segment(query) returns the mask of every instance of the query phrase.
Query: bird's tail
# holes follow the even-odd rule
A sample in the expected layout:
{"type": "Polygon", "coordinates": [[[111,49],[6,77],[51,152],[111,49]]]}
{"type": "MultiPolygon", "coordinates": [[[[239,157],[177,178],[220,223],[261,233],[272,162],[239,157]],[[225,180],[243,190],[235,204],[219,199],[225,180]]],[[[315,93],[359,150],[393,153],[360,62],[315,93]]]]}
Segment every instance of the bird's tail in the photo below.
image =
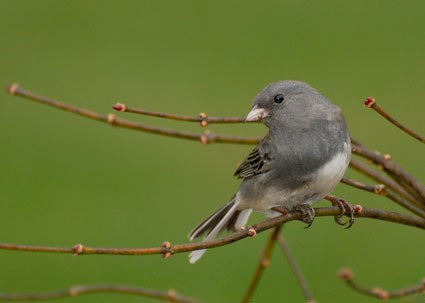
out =
{"type": "MultiPolygon", "coordinates": [[[[235,230],[240,228],[245,225],[252,210],[250,209],[246,209],[241,211],[237,210],[237,204],[234,196],[231,200],[209,217],[191,231],[188,236],[191,241],[205,234],[206,235],[202,242],[210,241],[216,238],[219,233],[225,229],[230,230],[235,230]]],[[[194,263],[201,258],[206,251],[206,248],[201,250],[193,251],[189,256],[190,263],[194,263]]]]}

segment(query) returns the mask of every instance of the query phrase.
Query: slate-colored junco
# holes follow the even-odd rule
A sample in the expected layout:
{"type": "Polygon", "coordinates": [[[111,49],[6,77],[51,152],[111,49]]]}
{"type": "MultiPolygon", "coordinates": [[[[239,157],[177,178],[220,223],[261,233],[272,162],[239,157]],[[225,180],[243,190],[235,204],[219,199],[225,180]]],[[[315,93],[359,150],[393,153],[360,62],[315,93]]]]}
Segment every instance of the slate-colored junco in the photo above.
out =
{"type": "MultiPolygon", "coordinates": [[[[190,232],[189,239],[193,240],[205,234],[203,241],[211,241],[223,230],[237,230],[244,226],[253,210],[264,212],[271,216],[276,214],[271,208],[277,208],[289,210],[300,205],[308,207],[331,192],[341,179],[349,163],[351,152],[349,132],[344,118],[340,109],[329,101],[316,90],[304,82],[291,80],[271,83],[258,93],[254,100],[252,108],[245,120],[250,121],[261,119],[269,130],[267,134],[236,170],[235,176],[243,179],[237,192],[227,203],[190,232]]],[[[190,263],[195,263],[206,251],[198,250],[190,253],[190,263]]]]}

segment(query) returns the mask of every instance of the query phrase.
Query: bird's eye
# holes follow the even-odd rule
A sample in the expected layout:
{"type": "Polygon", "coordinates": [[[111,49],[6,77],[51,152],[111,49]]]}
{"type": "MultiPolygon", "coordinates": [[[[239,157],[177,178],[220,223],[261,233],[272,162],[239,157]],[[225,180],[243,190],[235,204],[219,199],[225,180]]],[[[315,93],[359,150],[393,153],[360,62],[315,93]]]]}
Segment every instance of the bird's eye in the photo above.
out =
{"type": "Polygon", "coordinates": [[[274,102],[277,103],[282,103],[284,100],[284,95],[280,94],[276,95],[274,98],[274,102]]]}

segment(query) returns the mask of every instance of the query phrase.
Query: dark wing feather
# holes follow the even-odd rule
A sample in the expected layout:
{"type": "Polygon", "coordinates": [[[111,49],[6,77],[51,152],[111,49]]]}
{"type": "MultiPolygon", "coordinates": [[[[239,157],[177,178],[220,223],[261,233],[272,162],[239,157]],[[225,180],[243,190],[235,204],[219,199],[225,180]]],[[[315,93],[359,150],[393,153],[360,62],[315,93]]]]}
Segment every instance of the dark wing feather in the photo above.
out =
{"type": "Polygon", "coordinates": [[[244,161],[237,169],[234,174],[236,176],[239,178],[247,178],[256,175],[264,173],[270,170],[271,168],[270,146],[264,141],[255,147],[244,161]]]}

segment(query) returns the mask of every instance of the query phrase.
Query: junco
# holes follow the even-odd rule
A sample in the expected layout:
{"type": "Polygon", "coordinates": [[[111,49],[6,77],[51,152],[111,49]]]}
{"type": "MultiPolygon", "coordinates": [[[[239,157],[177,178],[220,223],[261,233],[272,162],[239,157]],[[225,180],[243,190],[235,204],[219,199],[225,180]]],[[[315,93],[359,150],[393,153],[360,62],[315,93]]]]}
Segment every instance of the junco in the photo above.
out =
{"type": "MultiPolygon", "coordinates": [[[[304,82],[291,80],[270,83],[256,95],[252,108],[245,121],[261,120],[270,130],[267,134],[236,170],[235,176],[242,179],[239,189],[233,197],[222,207],[191,231],[188,237],[191,241],[205,234],[203,241],[213,240],[223,230],[237,230],[244,226],[253,210],[263,212],[270,216],[278,214],[272,209],[292,210],[295,206],[303,212],[315,202],[323,198],[332,191],[341,179],[349,163],[351,152],[349,132],[344,118],[340,109],[329,101],[316,90],[304,82]]],[[[189,255],[190,263],[195,263],[207,250],[197,250],[189,255]]]]}

